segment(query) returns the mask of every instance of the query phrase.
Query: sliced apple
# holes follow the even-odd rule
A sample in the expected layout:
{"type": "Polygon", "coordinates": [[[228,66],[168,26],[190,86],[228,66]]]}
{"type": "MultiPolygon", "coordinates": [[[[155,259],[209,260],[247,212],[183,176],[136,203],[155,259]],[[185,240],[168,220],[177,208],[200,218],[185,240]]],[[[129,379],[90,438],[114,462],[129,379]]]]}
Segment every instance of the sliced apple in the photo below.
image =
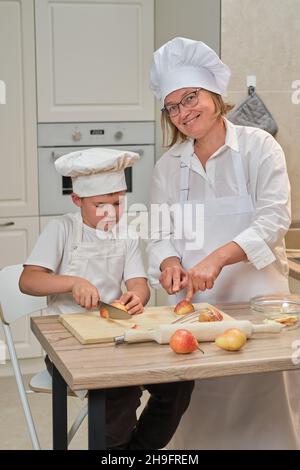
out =
{"type": "Polygon", "coordinates": [[[221,312],[215,307],[211,307],[213,312],[216,316],[219,321],[223,320],[223,316],[221,312]]]}
{"type": "Polygon", "coordinates": [[[103,318],[109,318],[109,313],[107,309],[103,307],[101,307],[100,310],[100,316],[103,318]]]}
{"type": "Polygon", "coordinates": [[[174,311],[177,315],[183,315],[194,312],[195,310],[193,304],[192,304],[185,299],[183,299],[175,306],[174,311]]]}
{"type": "Polygon", "coordinates": [[[201,312],[200,313],[198,319],[199,322],[211,322],[220,321],[220,320],[216,314],[212,311],[208,309],[206,309],[201,312]]]}
{"type": "Polygon", "coordinates": [[[114,306],[114,307],[124,311],[127,312],[127,310],[126,306],[118,302],[112,302],[111,305],[114,306]]]}

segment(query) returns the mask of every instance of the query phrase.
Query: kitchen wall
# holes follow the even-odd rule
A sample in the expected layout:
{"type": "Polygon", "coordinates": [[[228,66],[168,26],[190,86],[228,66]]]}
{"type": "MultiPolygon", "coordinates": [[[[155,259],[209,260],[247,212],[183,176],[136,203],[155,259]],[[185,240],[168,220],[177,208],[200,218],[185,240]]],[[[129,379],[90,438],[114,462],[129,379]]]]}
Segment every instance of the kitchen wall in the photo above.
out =
{"type": "Polygon", "coordinates": [[[277,121],[279,128],[276,138],[285,151],[288,169],[292,190],[292,217],[294,223],[300,222],[300,104],[292,103],[292,94],[296,92],[292,87],[293,82],[300,79],[300,0],[221,0],[221,58],[231,68],[232,76],[227,100],[236,104],[246,96],[246,75],[257,75],[257,91],[277,121]]]}
{"type": "MultiPolygon", "coordinates": [[[[185,37],[205,42],[219,54],[220,52],[220,31],[221,9],[221,0],[155,0],[155,49],[158,49],[161,45],[177,36],[185,37]]],[[[161,144],[160,117],[160,106],[156,100],[156,157],[159,158],[164,151],[161,144]]]]}

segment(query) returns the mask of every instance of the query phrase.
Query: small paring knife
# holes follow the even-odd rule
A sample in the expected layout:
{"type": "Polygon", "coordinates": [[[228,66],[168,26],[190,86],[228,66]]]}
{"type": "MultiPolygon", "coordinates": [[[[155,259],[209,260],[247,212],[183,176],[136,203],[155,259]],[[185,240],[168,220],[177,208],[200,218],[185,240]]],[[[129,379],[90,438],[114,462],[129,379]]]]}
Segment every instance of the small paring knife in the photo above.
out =
{"type": "Polygon", "coordinates": [[[104,302],[100,300],[99,303],[99,307],[100,309],[103,308],[107,310],[110,319],[126,320],[132,318],[132,314],[131,316],[129,313],[122,310],[118,308],[104,302]]]}

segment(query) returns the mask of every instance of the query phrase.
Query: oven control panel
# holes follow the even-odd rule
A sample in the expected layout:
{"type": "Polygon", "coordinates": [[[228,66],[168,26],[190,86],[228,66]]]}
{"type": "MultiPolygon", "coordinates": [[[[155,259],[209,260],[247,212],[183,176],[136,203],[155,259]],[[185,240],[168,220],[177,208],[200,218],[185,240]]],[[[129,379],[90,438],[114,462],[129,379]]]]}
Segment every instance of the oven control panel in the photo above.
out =
{"type": "Polygon", "coordinates": [[[118,145],[147,144],[154,144],[155,138],[155,127],[154,122],[123,122],[105,123],[101,122],[97,123],[42,123],[38,125],[38,147],[66,146],[72,146],[76,145],[93,147],[99,145],[103,146],[118,145]]]}

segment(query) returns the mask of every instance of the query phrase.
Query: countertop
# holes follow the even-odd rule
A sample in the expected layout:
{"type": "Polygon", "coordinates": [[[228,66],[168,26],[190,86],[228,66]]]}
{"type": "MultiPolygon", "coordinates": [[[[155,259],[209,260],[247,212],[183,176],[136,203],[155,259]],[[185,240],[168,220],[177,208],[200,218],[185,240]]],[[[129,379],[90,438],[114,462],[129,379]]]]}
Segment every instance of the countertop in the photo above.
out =
{"type": "MultiPolygon", "coordinates": [[[[82,345],[59,321],[57,316],[31,317],[31,328],[45,350],[49,355],[62,376],[72,390],[90,389],[101,389],[134,385],[145,383],[159,383],[243,374],[300,369],[300,363],[293,361],[293,345],[295,340],[299,339],[299,329],[286,330],[279,334],[257,334],[249,340],[242,350],[235,352],[230,352],[219,349],[213,342],[201,343],[204,354],[197,351],[191,354],[175,354],[168,345],[160,345],[152,342],[131,344],[123,344],[116,346],[112,343],[82,345]]],[[[248,319],[261,322],[261,315],[253,312],[248,304],[235,304],[219,305],[219,308],[237,319],[248,319]]]]}

